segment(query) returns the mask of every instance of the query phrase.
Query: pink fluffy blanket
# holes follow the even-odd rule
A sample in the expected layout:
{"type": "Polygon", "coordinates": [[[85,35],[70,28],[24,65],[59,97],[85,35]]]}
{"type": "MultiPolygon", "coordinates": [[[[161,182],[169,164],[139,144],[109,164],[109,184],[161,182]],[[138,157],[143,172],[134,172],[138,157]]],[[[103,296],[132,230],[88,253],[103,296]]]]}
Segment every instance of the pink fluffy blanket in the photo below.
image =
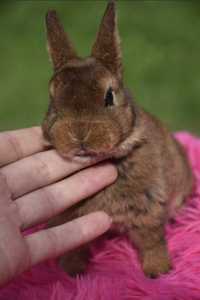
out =
{"type": "Polygon", "coordinates": [[[34,300],[38,299],[45,300],[134,300],[196,300],[200,300],[200,140],[193,136],[187,133],[180,133],[175,136],[184,146],[186,150],[196,178],[196,186],[192,196],[188,201],[186,205],[171,222],[167,225],[166,234],[170,253],[173,263],[173,268],[171,272],[156,279],[150,279],[144,276],[139,263],[136,250],[134,250],[124,236],[109,238],[105,236],[93,246],[90,264],[86,273],[82,276],[73,279],[63,273],[53,261],[44,263],[33,268],[16,279],[0,291],[0,300],[34,300]]]}

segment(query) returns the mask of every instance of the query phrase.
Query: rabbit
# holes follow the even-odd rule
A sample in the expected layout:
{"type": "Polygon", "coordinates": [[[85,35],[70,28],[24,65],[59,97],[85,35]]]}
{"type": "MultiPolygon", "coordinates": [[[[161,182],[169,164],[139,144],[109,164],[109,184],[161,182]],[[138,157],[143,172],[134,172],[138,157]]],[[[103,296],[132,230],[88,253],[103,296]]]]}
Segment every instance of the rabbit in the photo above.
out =
{"type": "MultiPolygon", "coordinates": [[[[76,160],[91,158],[110,161],[115,165],[118,171],[118,178],[114,183],[95,195],[75,205],[50,221],[48,226],[56,226],[96,210],[102,210],[112,217],[114,230],[127,236],[133,246],[137,249],[142,268],[146,276],[154,278],[171,270],[171,263],[165,237],[165,226],[167,222],[182,205],[186,197],[191,193],[194,181],[190,166],[183,148],[175,139],[162,122],[139,106],[135,101],[128,90],[124,87],[121,48],[117,26],[116,5],[115,1],[109,1],[96,38],[89,57],[83,58],[79,57],[63,28],[55,10],[49,10],[46,16],[46,22],[48,49],[53,66],[54,73],[49,83],[49,93],[50,101],[48,111],[43,121],[42,126],[44,136],[60,155],[67,159],[76,160]]],[[[89,244],[63,256],[59,260],[63,269],[71,275],[82,273],[86,270],[89,258],[89,244]]]]}

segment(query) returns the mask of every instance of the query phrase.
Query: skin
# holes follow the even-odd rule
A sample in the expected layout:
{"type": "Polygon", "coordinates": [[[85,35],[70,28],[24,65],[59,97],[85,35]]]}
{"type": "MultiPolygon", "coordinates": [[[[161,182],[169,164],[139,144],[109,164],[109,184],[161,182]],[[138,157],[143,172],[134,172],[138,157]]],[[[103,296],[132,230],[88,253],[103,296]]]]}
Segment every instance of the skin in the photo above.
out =
{"type": "Polygon", "coordinates": [[[42,230],[23,237],[22,231],[45,221],[87,197],[95,193],[111,183],[116,179],[117,175],[116,169],[110,164],[102,164],[95,166],[91,166],[95,161],[85,161],[81,163],[67,161],[60,157],[55,151],[48,148],[48,144],[43,140],[41,129],[37,127],[32,128],[0,133],[0,225],[1,229],[0,234],[0,286],[4,285],[12,279],[35,264],[62,254],[94,239],[109,229],[111,224],[111,218],[103,212],[99,211],[86,215],[54,228],[42,230]],[[34,140],[34,144],[29,142],[34,140]]]}

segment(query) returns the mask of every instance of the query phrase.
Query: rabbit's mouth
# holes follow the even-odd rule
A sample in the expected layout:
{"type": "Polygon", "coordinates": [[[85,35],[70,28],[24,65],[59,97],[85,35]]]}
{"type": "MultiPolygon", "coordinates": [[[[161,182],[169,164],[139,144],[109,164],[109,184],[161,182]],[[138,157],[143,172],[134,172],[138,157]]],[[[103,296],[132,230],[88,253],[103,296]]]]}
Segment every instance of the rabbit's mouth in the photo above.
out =
{"type": "Polygon", "coordinates": [[[74,150],[67,152],[59,151],[59,149],[57,149],[59,153],[62,157],[66,159],[71,160],[78,162],[97,162],[105,160],[111,158],[112,155],[108,154],[109,153],[98,152],[90,150],[84,150],[82,149],[74,150]]]}

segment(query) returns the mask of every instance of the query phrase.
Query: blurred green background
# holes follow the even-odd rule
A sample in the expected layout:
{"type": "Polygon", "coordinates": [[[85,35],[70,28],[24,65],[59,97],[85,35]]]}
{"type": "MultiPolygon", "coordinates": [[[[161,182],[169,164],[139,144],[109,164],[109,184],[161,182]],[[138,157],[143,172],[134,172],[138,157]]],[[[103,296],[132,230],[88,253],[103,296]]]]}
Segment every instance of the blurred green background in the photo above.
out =
{"type": "MultiPolygon", "coordinates": [[[[180,130],[187,129],[200,135],[200,24],[200,1],[169,1],[165,0],[155,1],[134,1],[120,0],[118,4],[119,25],[122,41],[126,84],[133,91],[138,103],[164,120],[172,130],[180,130]]],[[[56,8],[64,24],[66,29],[81,55],[85,56],[89,55],[91,46],[94,40],[98,26],[107,2],[102,0],[46,1],[25,1],[0,1],[0,8],[0,130],[6,130],[40,124],[48,104],[47,84],[52,72],[46,51],[46,40],[44,26],[44,17],[48,8],[56,8]]]]}

